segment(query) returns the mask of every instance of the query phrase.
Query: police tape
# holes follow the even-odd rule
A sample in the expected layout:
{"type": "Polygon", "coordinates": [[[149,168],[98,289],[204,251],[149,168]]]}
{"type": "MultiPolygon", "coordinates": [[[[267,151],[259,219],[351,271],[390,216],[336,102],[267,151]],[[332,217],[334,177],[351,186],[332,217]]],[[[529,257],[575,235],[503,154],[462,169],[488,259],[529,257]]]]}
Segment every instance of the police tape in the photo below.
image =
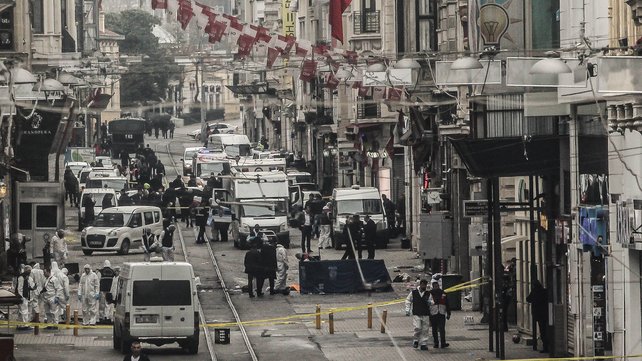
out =
{"type": "MultiPolygon", "coordinates": [[[[330,309],[316,313],[309,313],[278,317],[238,322],[225,322],[207,323],[200,326],[211,328],[232,327],[241,325],[249,327],[256,327],[269,325],[288,324],[294,324],[299,323],[304,320],[315,318],[319,316],[329,315],[331,313],[335,314],[354,311],[365,310],[369,308],[379,308],[404,303],[406,298],[400,298],[392,300],[366,304],[355,306],[330,308],[330,309]]],[[[112,325],[91,325],[57,324],[13,321],[0,321],[0,325],[14,326],[43,327],[54,326],[59,328],[70,329],[76,328],[83,329],[107,329],[112,328],[112,325]]],[[[461,283],[443,290],[444,292],[449,293],[471,288],[478,287],[485,284],[484,278],[478,278],[473,280],[461,283]]]]}
{"type": "Polygon", "coordinates": [[[600,360],[623,359],[631,359],[642,358],[642,354],[637,354],[635,355],[619,355],[597,356],[588,356],[566,357],[561,357],[553,358],[549,357],[533,358],[511,359],[506,360],[508,361],[569,361],[592,360],[600,360]]]}

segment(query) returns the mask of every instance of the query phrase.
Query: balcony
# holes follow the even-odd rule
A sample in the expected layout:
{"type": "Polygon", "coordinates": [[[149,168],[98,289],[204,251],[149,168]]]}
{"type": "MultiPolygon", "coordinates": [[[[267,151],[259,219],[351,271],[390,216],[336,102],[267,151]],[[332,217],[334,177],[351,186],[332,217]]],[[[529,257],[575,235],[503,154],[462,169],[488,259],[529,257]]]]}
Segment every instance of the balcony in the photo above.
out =
{"type": "Polygon", "coordinates": [[[353,34],[357,35],[366,34],[376,34],[380,33],[380,11],[376,11],[372,12],[353,12],[353,34]]]}

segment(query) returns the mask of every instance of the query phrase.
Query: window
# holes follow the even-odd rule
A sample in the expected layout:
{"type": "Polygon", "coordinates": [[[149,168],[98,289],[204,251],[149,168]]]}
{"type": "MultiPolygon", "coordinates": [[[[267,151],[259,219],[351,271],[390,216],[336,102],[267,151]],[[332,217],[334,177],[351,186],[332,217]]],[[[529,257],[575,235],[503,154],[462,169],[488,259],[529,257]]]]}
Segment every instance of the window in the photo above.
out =
{"type": "Polygon", "coordinates": [[[31,0],[31,6],[30,17],[32,30],[34,34],[44,34],[44,17],[43,0],[31,0]]]}
{"type": "Polygon", "coordinates": [[[133,297],[132,302],[133,306],[186,306],[191,305],[191,293],[190,281],[186,280],[147,280],[145,281],[134,281],[133,286],[133,297]]]}
{"type": "Polygon", "coordinates": [[[145,225],[149,225],[153,223],[154,223],[153,217],[153,213],[151,211],[149,212],[144,212],[144,215],[145,225]]]}
{"type": "Polygon", "coordinates": [[[437,36],[436,31],[436,11],[435,7],[436,5],[434,0],[418,0],[416,3],[417,24],[416,29],[416,47],[417,51],[436,50],[436,40],[437,36]]]}
{"type": "Polygon", "coordinates": [[[376,0],[362,0],[361,5],[361,9],[362,9],[364,13],[369,12],[374,12],[376,9],[376,0]]]}
{"type": "Polygon", "coordinates": [[[159,221],[161,217],[159,216],[161,216],[159,211],[154,211],[154,223],[158,222],[159,221]]]}
{"type": "Polygon", "coordinates": [[[57,209],[58,209],[56,205],[43,205],[39,206],[36,206],[36,228],[57,228],[57,209]]]}
{"type": "Polygon", "coordinates": [[[24,230],[32,230],[32,203],[20,203],[19,208],[19,229],[24,230]]]}
{"type": "Polygon", "coordinates": [[[132,214],[132,216],[130,220],[129,225],[132,228],[136,228],[141,226],[142,224],[142,218],[140,213],[134,213],[136,214],[132,214]]]}

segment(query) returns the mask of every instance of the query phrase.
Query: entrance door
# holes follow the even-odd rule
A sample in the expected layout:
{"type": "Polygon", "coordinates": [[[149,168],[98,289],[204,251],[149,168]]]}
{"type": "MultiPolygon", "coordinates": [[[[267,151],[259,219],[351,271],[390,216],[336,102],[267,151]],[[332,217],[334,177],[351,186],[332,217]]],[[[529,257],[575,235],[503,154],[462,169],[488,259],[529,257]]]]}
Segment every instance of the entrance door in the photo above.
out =
{"type": "Polygon", "coordinates": [[[27,244],[27,250],[32,258],[42,257],[42,251],[46,240],[51,238],[55,233],[58,227],[59,221],[59,207],[54,204],[39,204],[23,202],[19,204],[19,232],[31,237],[32,241],[27,244]]]}

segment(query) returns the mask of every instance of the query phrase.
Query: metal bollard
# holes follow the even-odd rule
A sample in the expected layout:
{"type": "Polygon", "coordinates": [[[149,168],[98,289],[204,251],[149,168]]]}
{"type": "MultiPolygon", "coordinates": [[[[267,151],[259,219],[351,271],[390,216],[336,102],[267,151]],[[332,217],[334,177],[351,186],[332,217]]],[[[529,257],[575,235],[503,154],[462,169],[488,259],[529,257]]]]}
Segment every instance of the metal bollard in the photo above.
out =
{"type": "Polygon", "coordinates": [[[385,333],[386,331],[387,312],[387,311],[388,310],[384,310],[382,314],[382,318],[381,329],[381,333],[385,333]]]}
{"type": "Polygon", "coordinates": [[[39,316],[39,312],[35,312],[34,315],[34,324],[35,322],[34,329],[34,335],[39,335],[39,321],[40,323],[39,316]]]}
{"type": "Polygon", "coordinates": [[[373,311],[372,307],[372,303],[368,303],[367,314],[367,327],[368,329],[372,329],[372,317],[373,315],[372,311],[373,311]]]}
{"type": "Polygon", "coordinates": [[[319,304],[317,304],[316,307],[316,329],[321,329],[321,313],[320,315],[321,309],[319,304]]]}
{"type": "Polygon", "coordinates": [[[70,324],[71,318],[70,309],[70,305],[68,304],[66,304],[65,313],[66,317],[65,324],[68,325],[70,324]]]}
{"type": "Polygon", "coordinates": [[[74,327],[73,334],[74,336],[78,336],[79,331],[78,325],[79,327],[78,314],[78,310],[74,310],[74,325],[77,327],[74,327]]]}
{"type": "Polygon", "coordinates": [[[330,334],[334,334],[334,314],[332,310],[329,313],[329,332],[330,334]]]}

